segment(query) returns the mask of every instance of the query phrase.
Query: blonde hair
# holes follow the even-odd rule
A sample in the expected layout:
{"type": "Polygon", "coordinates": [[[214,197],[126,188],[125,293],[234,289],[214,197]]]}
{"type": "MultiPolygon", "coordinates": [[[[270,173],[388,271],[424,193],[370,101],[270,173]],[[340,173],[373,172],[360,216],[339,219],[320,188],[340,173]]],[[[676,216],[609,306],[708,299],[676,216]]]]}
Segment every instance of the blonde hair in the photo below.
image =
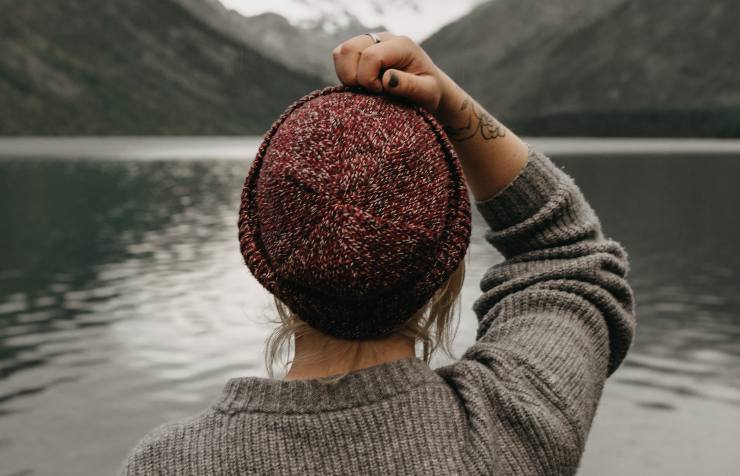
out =
{"type": "MultiPolygon", "coordinates": [[[[423,359],[428,365],[434,352],[439,349],[454,359],[451,350],[451,342],[458,330],[460,312],[454,330],[451,330],[456,307],[459,311],[459,299],[465,276],[465,259],[461,259],[457,268],[429,300],[406,321],[384,339],[400,336],[413,340],[414,344],[421,340],[423,351],[423,359]]],[[[310,325],[303,321],[289,309],[287,305],[274,296],[278,318],[270,321],[278,325],[267,338],[265,352],[265,365],[270,378],[274,378],[274,365],[283,348],[293,338],[309,331],[316,332],[310,325]]],[[[342,356],[354,352],[356,357],[361,341],[346,340],[347,345],[341,352],[342,356]]],[[[307,356],[307,360],[313,360],[318,363],[322,360],[316,354],[307,356]]],[[[327,381],[338,381],[350,372],[345,372],[327,381]]],[[[282,364],[286,370],[290,360],[285,360],[282,364]]],[[[331,355],[332,360],[336,360],[339,356],[331,355]]]]}

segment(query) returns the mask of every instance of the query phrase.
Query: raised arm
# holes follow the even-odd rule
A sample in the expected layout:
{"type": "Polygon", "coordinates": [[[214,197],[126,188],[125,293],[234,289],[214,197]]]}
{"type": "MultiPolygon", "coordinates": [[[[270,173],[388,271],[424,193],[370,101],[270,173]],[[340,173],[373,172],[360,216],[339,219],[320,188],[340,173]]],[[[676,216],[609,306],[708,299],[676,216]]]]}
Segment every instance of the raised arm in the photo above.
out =
{"type": "Polygon", "coordinates": [[[510,183],[527,161],[527,145],[489,114],[440,69],[435,66],[427,54],[410,38],[383,32],[378,34],[383,42],[374,44],[368,35],[357,36],[339,45],[333,52],[338,77],[345,85],[362,86],[373,91],[402,96],[415,101],[430,111],[444,127],[460,158],[468,186],[476,199],[482,200],[490,197],[510,183]]]}
{"type": "Polygon", "coordinates": [[[573,179],[540,152],[527,145],[495,119],[436,66],[421,48],[408,38],[383,33],[382,42],[374,45],[369,37],[355,37],[333,51],[338,75],[343,82],[414,99],[432,112],[444,126],[459,155],[477,207],[489,227],[484,238],[506,258],[488,270],[480,283],[482,294],[472,306],[479,320],[476,339],[457,362],[436,370],[457,392],[468,423],[466,449],[471,466],[480,474],[573,475],[577,469],[606,378],[621,364],[632,340],[635,324],[633,293],[627,282],[628,258],[623,246],[604,235],[600,222],[573,179]]]}

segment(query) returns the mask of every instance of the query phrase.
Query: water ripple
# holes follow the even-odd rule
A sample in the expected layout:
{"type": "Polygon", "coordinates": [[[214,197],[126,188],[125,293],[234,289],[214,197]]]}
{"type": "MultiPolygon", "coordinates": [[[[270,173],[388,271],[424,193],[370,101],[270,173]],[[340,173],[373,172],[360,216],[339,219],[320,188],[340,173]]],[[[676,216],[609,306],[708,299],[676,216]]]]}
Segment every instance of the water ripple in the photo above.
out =
{"type": "MultiPolygon", "coordinates": [[[[133,443],[158,422],[191,414],[213,399],[230,376],[265,375],[262,363],[263,341],[271,329],[265,318],[273,314],[271,296],[252,278],[243,263],[237,244],[236,212],[247,161],[142,161],[6,160],[0,163],[4,199],[0,204],[0,220],[11,233],[0,233],[0,418],[6,437],[0,444],[0,455],[7,474],[58,474],[58,467],[68,468],[68,474],[111,473],[133,443]],[[107,428],[105,445],[115,445],[116,451],[102,451],[99,426],[107,428]],[[29,459],[29,449],[43,446],[49,457],[29,459]],[[106,455],[97,459],[73,457],[80,452],[106,455]],[[73,430],[75,438],[59,438],[73,430]]],[[[732,204],[740,201],[734,180],[740,173],[740,161],[715,157],[711,168],[697,168],[690,159],[633,157],[615,160],[591,158],[559,160],[584,190],[609,234],[625,244],[631,259],[630,281],[635,291],[639,323],[635,344],[622,368],[610,379],[589,444],[585,467],[604,467],[590,463],[588,454],[611,458],[615,450],[648,444],[662,457],[679,457],[654,442],[662,439],[661,428],[645,426],[645,421],[662,421],[663,430],[672,424],[666,418],[681,419],[685,427],[671,429],[696,447],[707,444],[693,434],[721,426],[728,441],[740,437],[732,422],[740,420],[740,298],[737,293],[740,265],[736,251],[740,230],[732,204]]],[[[484,222],[474,209],[474,226],[463,293],[462,319],[453,349],[458,355],[473,341],[476,321],[470,306],[479,293],[478,282],[487,268],[502,258],[483,238],[484,222]]]]}

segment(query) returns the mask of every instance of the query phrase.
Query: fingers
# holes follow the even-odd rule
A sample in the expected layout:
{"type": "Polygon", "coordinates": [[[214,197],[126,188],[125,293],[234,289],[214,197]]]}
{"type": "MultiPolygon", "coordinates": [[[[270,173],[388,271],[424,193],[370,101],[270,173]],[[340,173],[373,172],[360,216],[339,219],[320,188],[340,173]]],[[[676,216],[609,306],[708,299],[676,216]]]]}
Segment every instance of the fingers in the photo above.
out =
{"type": "Polygon", "coordinates": [[[395,38],[388,41],[375,44],[366,48],[361,52],[357,66],[356,75],[356,80],[359,85],[376,92],[383,92],[383,87],[381,77],[387,68],[393,68],[404,69],[409,63],[412,52],[406,42],[395,38]]]}
{"type": "Polygon", "coordinates": [[[423,75],[418,75],[394,69],[387,69],[382,76],[382,84],[383,90],[387,93],[408,98],[426,108],[427,110],[434,111],[437,107],[441,98],[441,93],[436,79],[432,76],[427,74],[423,75]]]}
{"type": "MultiPolygon", "coordinates": [[[[358,36],[347,41],[337,46],[332,53],[335,65],[335,69],[337,76],[342,83],[351,86],[357,86],[356,69],[361,52],[367,45],[367,41],[358,36]],[[362,44],[358,44],[361,40],[362,44]]],[[[370,37],[366,35],[362,35],[370,41],[373,41],[370,37]]]]}
{"type": "Polygon", "coordinates": [[[332,52],[335,64],[335,69],[338,77],[343,84],[354,86],[361,86],[376,92],[382,92],[383,88],[380,77],[386,68],[393,67],[402,67],[410,60],[413,41],[406,37],[394,35],[388,32],[382,32],[377,35],[382,39],[380,43],[374,44],[372,39],[367,35],[359,35],[341,44],[332,52]]]}
{"type": "MultiPolygon", "coordinates": [[[[373,44],[373,39],[368,35],[363,34],[354,37],[340,44],[331,52],[334,60],[336,73],[341,82],[350,86],[358,86],[356,74],[357,66],[362,51],[369,46],[373,44]]],[[[383,35],[379,34],[381,41],[384,41],[383,35]]]]}
{"type": "Polygon", "coordinates": [[[406,36],[396,36],[386,32],[379,33],[382,42],[375,44],[368,35],[359,35],[337,46],[333,52],[337,75],[342,83],[352,86],[360,86],[378,93],[384,92],[408,98],[431,111],[435,111],[441,99],[441,89],[436,78],[428,72],[418,71],[418,67],[412,72],[406,70],[414,61],[414,55],[421,56],[420,48],[413,40],[406,36]]]}

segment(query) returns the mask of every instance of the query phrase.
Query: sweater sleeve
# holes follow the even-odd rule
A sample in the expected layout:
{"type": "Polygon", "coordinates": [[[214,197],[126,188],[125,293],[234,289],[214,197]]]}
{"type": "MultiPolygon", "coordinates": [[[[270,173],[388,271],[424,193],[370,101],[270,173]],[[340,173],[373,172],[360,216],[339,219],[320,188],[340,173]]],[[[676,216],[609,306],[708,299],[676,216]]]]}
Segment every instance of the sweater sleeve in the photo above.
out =
{"type": "Polygon", "coordinates": [[[481,474],[554,475],[572,475],[576,472],[605,381],[623,360],[633,337],[635,322],[633,293],[627,282],[628,258],[623,246],[603,234],[600,222],[573,179],[540,152],[530,146],[527,164],[509,185],[490,199],[474,202],[488,225],[484,238],[506,258],[488,269],[480,283],[482,294],[473,305],[478,321],[476,340],[464,353],[459,361],[437,370],[457,392],[467,418],[469,459],[481,474]]]}

